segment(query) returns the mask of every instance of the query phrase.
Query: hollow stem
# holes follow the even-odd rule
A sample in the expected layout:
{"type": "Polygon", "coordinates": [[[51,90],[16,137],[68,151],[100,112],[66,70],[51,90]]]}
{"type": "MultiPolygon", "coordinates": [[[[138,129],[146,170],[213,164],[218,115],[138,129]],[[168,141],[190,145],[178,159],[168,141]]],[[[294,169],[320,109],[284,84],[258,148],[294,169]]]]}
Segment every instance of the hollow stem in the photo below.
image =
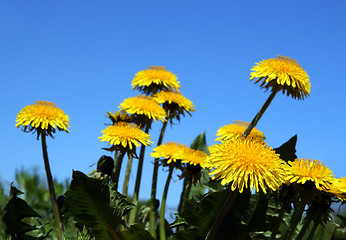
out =
{"type": "Polygon", "coordinates": [[[282,206],[279,213],[278,219],[277,219],[275,224],[272,230],[272,232],[270,236],[269,240],[273,240],[276,239],[276,236],[279,230],[279,228],[282,222],[284,216],[285,210],[283,206],[282,206]]]}
{"type": "Polygon", "coordinates": [[[132,167],[133,158],[132,155],[129,155],[126,168],[125,175],[124,179],[123,190],[122,194],[125,196],[129,195],[128,194],[128,188],[130,176],[131,171],[132,167]]]}
{"type": "Polygon", "coordinates": [[[283,237],[282,240],[291,240],[292,238],[293,233],[294,233],[297,226],[300,221],[305,208],[306,203],[306,199],[304,196],[300,199],[302,200],[296,204],[296,208],[295,208],[290,221],[290,225],[283,237]]]}
{"type": "MultiPolygon", "coordinates": [[[[157,210],[155,202],[156,202],[156,198],[157,182],[159,163],[159,159],[155,159],[154,162],[153,174],[152,181],[151,195],[150,204],[150,217],[149,222],[150,232],[153,237],[156,238],[156,222],[157,210]]],[[[168,120],[164,122],[163,123],[163,124],[157,144],[159,147],[162,143],[164,134],[167,126],[168,120]]],[[[167,116],[169,116],[169,111],[168,109],[167,116]]]]}
{"type": "Polygon", "coordinates": [[[311,230],[307,239],[308,240],[312,240],[314,235],[316,231],[318,226],[319,226],[319,221],[314,221],[314,224],[311,230]]]}
{"type": "MultiPolygon", "coordinates": [[[[137,206],[139,193],[141,180],[143,166],[145,151],[145,147],[147,147],[143,144],[142,144],[140,152],[140,154],[138,162],[137,173],[136,178],[135,187],[133,195],[133,199],[132,204],[133,202],[134,206],[131,210],[129,218],[129,222],[130,226],[135,222],[137,211],[137,206]]],[[[150,122],[146,125],[145,129],[145,133],[148,133],[151,125],[151,122],[150,122]]]]}
{"type": "Polygon", "coordinates": [[[238,189],[234,190],[236,191],[231,191],[230,186],[228,191],[226,199],[223,203],[222,207],[219,210],[213,222],[211,227],[208,232],[205,238],[205,240],[211,240],[215,239],[216,235],[218,232],[219,228],[221,225],[224,219],[228,213],[230,208],[238,193],[238,189]]]}
{"type": "Polygon", "coordinates": [[[256,115],[252,121],[248,126],[247,128],[242,135],[243,137],[247,137],[250,133],[252,129],[256,126],[258,122],[274,98],[276,94],[278,91],[278,87],[274,87],[270,95],[260,110],[256,115]]]}
{"type": "Polygon", "coordinates": [[[187,200],[189,197],[192,185],[192,178],[191,176],[187,176],[184,178],[183,189],[181,195],[179,204],[178,209],[178,213],[182,213],[184,211],[186,199],[187,200]]]}
{"type": "Polygon", "coordinates": [[[123,158],[126,153],[125,151],[121,151],[119,155],[116,160],[114,176],[114,180],[113,180],[115,184],[115,190],[117,190],[118,189],[119,181],[120,174],[123,160],[123,158]]]}
{"type": "Polygon", "coordinates": [[[165,211],[166,201],[168,193],[169,186],[173,171],[174,167],[170,166],[169,169],[169,173],[166,182],[162,198],[161,202],[160,213],[160,221],[159,228],[160,236],[160,240],[166,240],[165,223],[165,211]]]}
{"type": "Polygon", "coordinates": [[[308,220],[306,220],[297,237],[296,236],[296,240],[302,240],[305,234],[311,223],[312,219],[311,218],[308,220]]]}
{"type": "Polygon", "coordinates": [[[41,135],[42,150],[43,154],[45,168],[50,195],[50,197],[52,205],[54,219],[55,221],[57,234],[58,240],[62,240],[62,222],[60,218],[60,214],[56,200],[56,196],[54,186],[54,184],[50,168],[47,150],[46,137],[44,131],[41,135]]]}

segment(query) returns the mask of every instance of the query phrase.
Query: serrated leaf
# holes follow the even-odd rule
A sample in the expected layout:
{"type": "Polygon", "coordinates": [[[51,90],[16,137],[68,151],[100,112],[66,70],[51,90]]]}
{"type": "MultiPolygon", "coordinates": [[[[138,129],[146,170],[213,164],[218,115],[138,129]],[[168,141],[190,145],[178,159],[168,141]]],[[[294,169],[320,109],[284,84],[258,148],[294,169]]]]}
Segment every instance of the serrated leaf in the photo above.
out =
{"type": "Polygon", "coordinates": [[[121,222],[122,214],[127,211],[127,204],[121,196],[117,196],[120,194],[109,188],[108,184],[106,181],[90,178],[81,172],[77,171],[73,171],[73,175],[70,188],[65,194],[66,198],[65,202],[68,216],[73,216],[77,223],[82,224],[92,229],[96,239],[108,240],[121,239],[117,231],[116,231],[121,222]]]}
{"type": "Polygon", "coordinates": [[[280,146],[280,147],[273,149],[277,154],[280,154],[280,158],[285,161],[288,162],[288,161],[292,161],[297,158],[296,154],[296,149],[297,135],[295,135],[285,143],[280,146]]]}
{"type": "Polygon", "coordinates": [[[13,237],[15,236],[19,239],[25,240],[44,239],[48,235],[50,231],[45,235],[43,237],[39,230],[35,225],[31,225],[23,221],[28,218],[40,218],[40,215],[35,211],[22,199],[16,196],[23,193],[16,188],[11,185],[10,197],[7,204],[4,209],[3,221],[6,226],[5,232],[13,237]],[[27,235],[28,232],[32,235],[27,235]],[[37,232],[34,231],[38,230],[37,232]]]}

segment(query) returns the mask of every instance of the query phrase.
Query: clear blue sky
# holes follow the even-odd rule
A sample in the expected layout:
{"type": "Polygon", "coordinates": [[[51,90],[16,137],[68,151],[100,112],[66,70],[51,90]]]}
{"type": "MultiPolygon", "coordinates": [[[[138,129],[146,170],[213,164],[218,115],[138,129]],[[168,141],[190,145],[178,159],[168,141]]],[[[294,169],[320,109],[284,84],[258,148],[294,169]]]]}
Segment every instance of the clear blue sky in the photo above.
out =
{"type": "MultiPolygon", "coordinates": [[[[346,130],[346,83],[345,79],[346,55],[346,1],[139,1],[0,1],[0,42],[1,116],[0,121],[2,141],[0,145],[1,159],[0,180],[7,182],[14,181],[15,168],[39,166],[43,175],[43,163],[40,141],[36,140],[35,135],[24,133],[15,127],[16,114],[25,106],[40,100],[53,101],[70,116],[70,133],[58,132],[54,140],[48,139],[48,150],[53,175],[60,180],[71,177],[72,169],[88,173],[92,170],[89,166],[97,161],[101,155],[109,153],[101,149],[108,144],[99,141],[100,132],[109,121],[105,116],[107,111],[116,111],[123,100],[138,93],[131,88],[131,82],[135,73],[152,65],[163,66],[177,75],[182,87],[181,92],[195,104],[196,110],[192,117],[183,118],[180,123],[167,131],[164,141],[176,141],[189,145],[198,134],[206,131],[208,145],[213,145],[217,129],[236,120],[251,121],[269,95],[249,80],[250,70],[257,61],[281,55],[293,58],[307,71],[311,82],[311,97],[300,101],[278,94],[256,127],[265,134],[267,143],[276,148],[294,135],[298,134],[297,153],[298,158],[310,158],[323,161],[338,177],[345,176],[346,146],[345,142],[346,130]]],[[[146,158],[140,197],[147,198],[150,194],[152,159],[146,158]]],[[[181,184],[175,175],[167,205],[175,205],[181,184]]],[[[151,131],[153,140],[156,143],[161,123],[157,123],[151,131]]],[[[161,184],[159,194],[160,199],[166,174],[160,170],[161,184]]],[[[135,170],[132,175],[130,189],[132,193],[135,176],[135,170]]]]}

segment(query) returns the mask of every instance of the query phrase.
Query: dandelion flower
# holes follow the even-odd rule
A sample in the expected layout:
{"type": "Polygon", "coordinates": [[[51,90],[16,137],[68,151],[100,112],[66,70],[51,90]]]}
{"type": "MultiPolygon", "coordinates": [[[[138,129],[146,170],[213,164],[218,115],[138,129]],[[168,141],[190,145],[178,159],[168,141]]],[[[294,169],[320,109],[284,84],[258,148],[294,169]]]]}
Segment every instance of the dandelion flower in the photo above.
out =
{"type": "Polygon", "coordinates": [[[176,143],[177,142],[168,142],[154,148],[152,153],[151,154],[152,157],[157,158],[165,158],[163,159],[167,160],[167,164],[169,164],[173,161],[174,162],[178,162],[176,161],[181,160],[179,155],[180,151],[181,153],[184,149],[189,148],[185,145],[176,143]]]}
{"type": "Polygon", "coordinates": [[[294,98],[302,99],[310,95],[310,84],[309,77],[302,67],[297,63],[297,61],[287,57],[282,56],[278,56],[278,57],[265,60],[262,61],[253,67],[251,75],[250,80],[256,79],[255,83],[262,81],[261,86],[267,89],[272,88],[277,88],[277,92],[281,90],[284,94],[287,90],[287,96],[291,95],[294,98]]]}
{"type": "Polygon", "coordinates": [[[332,175],[332,171],[321,162],[317,160],[305,159],[297,159],[294,161],[289,163],[289,170],[285,179],[289,183],[305,184],[308,181],[313,182],[318,190],[326,190],[330,189],[332,185],[335,180],[334,176],[332,175]]]}
{"type": "Polygon", "coordinates": [[[180,87],[180,83],[177,79],[176,75],[165,69],[165,67],[155,66],[151,66],[147,69],[143,70],[135,74],[132,84],[133,89],[137,89],[143,92],[148,94],[157,92],[163,90],[173,90],[178,91],[180,87]]]}
{"type": "Polygon", "coordinates": [[[184,148],[183,151],[178,154],[178,159],[179,157],[182,161],[182,163],[187,163],[191,165],[199,165],[203,168],[205,168],[205,162],[206,158],[208,155],[202,151],[189,148],[184,148]]]}
{"type": "Polygon", "coordinates": [[[333,194],[341,200],[345,202],[346,202],[346,177],[343,177],[339,179],[335,179],[334,183],[333,183],[332,187],[329,192],[333,193],[333,194]]]}
{"type": "Polygon", "coordinates": [[[120,105],[120,109],[125,111],[129,114],[141,115],[144,116],[149,119],[154,119],[156,123],[158,121],[156,120],[165,121],[166,113],[164,109],[155,101],[150,98],[151,97],[140,95],[136,96],[138,97],[131,97],[124,100],[120,105]]]}
{"type": "Polygon", "coordinates": [[[208,168],[213,169],[210,175],[214,175],[212,179],[222,179],[221,184],[223,185],[232,182],[231,187],[232,191],[238,188],[240,193],[246,188],[255,189],[257,193],[260,187],[266,194],[266,186],[273,191],[277,190],[283,183],[286,172],[286,165],[279,157],[271,147],[267,147],[263,141],[254,140],[243,138],[236,138],[210,147],[210,154],[206,159],[206,164],[208,168]]]}
{"type": "MultiPolygon", "coordinates": [[[[215,140],[218,141],[225,141],[236,138],[241,137],[244,132],[249,124],[248,122],[236,121],[233,122],[235,123],[226,125],[218,129],[216,136],[220,136],[215,140]]],[[[255,128],[254,127],[248,136],[248,137],[260,140],[265,140],[265,136],[262,132],[255,128]]]]}
{"type": "Polygon", "coordinates": [[[113,125],[112,125],[101,131],[102,135],[102,136],[98,138],[102,140],[100,141],[108,141],[111,145],[118,146],[131,149],[133,148],[133,145],[137,147],[141,144],[140,143],[146,146],[151,144],[152,142],[150,140],[150,135],[144,132],[135,124],[127,123],[123,122],[119,122],[113,125]]]}
{"type": "Polygon", "coordinates": [[[35,104],[29,105],[23,108],[17,115],[16,122],[17,122],[15,126],[18,127],[22,126],[24,131],[34,131],[38,130],[38,135],[43,132],[47,135],[52,136],[51,133],[54,133],[56,128],[60,131],[64,131],[69,132],[68,128],[69,126],[69,116],[67,115],[59,108],[54,103],[45,101],[36,101],[35,104]]]}

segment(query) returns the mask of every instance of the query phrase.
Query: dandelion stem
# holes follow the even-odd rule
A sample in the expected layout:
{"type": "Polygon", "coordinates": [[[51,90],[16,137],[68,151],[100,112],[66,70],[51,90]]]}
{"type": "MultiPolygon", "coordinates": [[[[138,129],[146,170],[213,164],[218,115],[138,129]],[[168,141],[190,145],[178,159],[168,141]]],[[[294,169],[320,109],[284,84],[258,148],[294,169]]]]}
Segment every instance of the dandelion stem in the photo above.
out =
{"type": "Polygon", "coordinates": [[[118,189],[120,173],[121,171],[122,161],[123,163],[123,158],[126,153],[125,151],[121,151],[119,155],[116,160],[116,162],[114,176],[115,190],[117,190],[118,189]]]}
{"type": "Polygon", "coordinates": [[[302,240],[305,234],[311,223],[312,219],[310,218],[307,220],[306,220],[297,237],[296,236],[296,240],[302,240]]]}
{"type": "Polygon", "coordinates": [[[285,213],[285,209],[282,205],[279,213],[278,219],[277,219],[271,234],[269,240],[275,240],[276,238],[276,236],[279,230],[279,228],[281,224],[285,213]]]}
{"type": "Polygon", "coordinates": [[[50,168],[47,150],[46,137],[44,130],[41,134],[42,149],[46,174],[47,175],[47,179],[50,195],[51,203],[52,201],[53,214],[55,221],[57,233],[58,240],[62,240],[62,223],[60,218],[60,214],[56,200],[54,185],[50,168]]]}
{"type": "Polygon", "coordinates": [[[312,240],[314,235],[316,231],[318,226],[319,226],[319,221],[314,221],[314,224],[311,230],[307,239],[308,240],[312,240]]]}
{"type": "Polygon", "coordinates": [[[129,195],[128,194],[128,188],[130,176],[131,171],[132,167],[133,158],[131,154],[130,154],[128,158],[127,165],[125,173],[124,183],[123,186],[123,190],[122,194],[125,196],[129,195]]]}
{"type": "Polygon", "coordinates": [[[289,227],[283,237],[282,240],[288,240],[292,239],[292,236],[295,231],[296,227],[301,220],[302,215],[304,211],[306,203],[306,197],[303,196],[300,201],[301,202],[297,202],[297,203],[291,218],[289,227]]]}
{"type": "Polygon", "coordinates": [[[255,127],[262,116],[263,114],[266,110],[272,101],[278,91],[278,86],[274,86],[270,95],[260,110],[249,125],[242,135],[242,136],[246,137],[250,134],[251,130],[255,127]]]}
{"type": "Polygon", "coordinates": [[[186,199],[187,200],[189,197],[192,185],[192,178],[189,174],[189,176],[185,176],[183,185],[183,189],[181,194],[180,201],[178,208],[178,213],[180,214],[184,211],[186,199]]]}
{"type": "MultiPolygon", "coordinates": [[[[135,187],[133,195],[133,200],[132,202],[134,205],[130,213],[129,220],[130,227],[135,221],[137,212],[137,206],[139,193],[141,180],[143,166],[145,151],[145,147],[146,147],[143,143],[141,147],[140,153],[137,170],[137,174],[136,178],[135,187]]],[[[151,122],[149,122],[145,127],[145,133],[148,133],[151,125],[151,122]]]]}
{"type": "Polygon", "coordinates": [[[166,240],[165,223],[165,211],[166,201],[168,193],[169,186],[173,171],[174,167],[172,166],[169,167],[169,173],[166,182],[162,198],[160,210],[160,222],[159,226],[160,236],[160,240],[166,240]]]}
{"type": "Polygon", "coordinates": [[[229,188],[227,194],[226,200],[224,201],[222,206],[218,212],[213,222],[211,227],[208,232],[205,238],[205,240],[211,240],[215,239],[216,235],[218,232],[219,228],[221,225],[224,219],[228,213],[230,208],[238,193],[238,189],[237,189],[234,191],[233,192],[229,186],[229,188]]]}
{"type": "MultiPolygon", "coordinates": [[[[155,158],[154,163],[153,173],[152,182],[151,194],[150,205],[150,220],[149,224],[150,228],[150,232],[153,237],[156,238],[156,219],[157,213],[156,215],[157,210],[156,205],[156,199],[157,181],[159,164],[159,160],[155,158]]],[[[167,126],[168,120],[163,122],[163,124],[158,141],[157,146],[160,146],[162,143],[164,134],[167,126]]],[[[168,117],[170,115],[170,111],[168,109],[167,114],[168,117]]]]}

